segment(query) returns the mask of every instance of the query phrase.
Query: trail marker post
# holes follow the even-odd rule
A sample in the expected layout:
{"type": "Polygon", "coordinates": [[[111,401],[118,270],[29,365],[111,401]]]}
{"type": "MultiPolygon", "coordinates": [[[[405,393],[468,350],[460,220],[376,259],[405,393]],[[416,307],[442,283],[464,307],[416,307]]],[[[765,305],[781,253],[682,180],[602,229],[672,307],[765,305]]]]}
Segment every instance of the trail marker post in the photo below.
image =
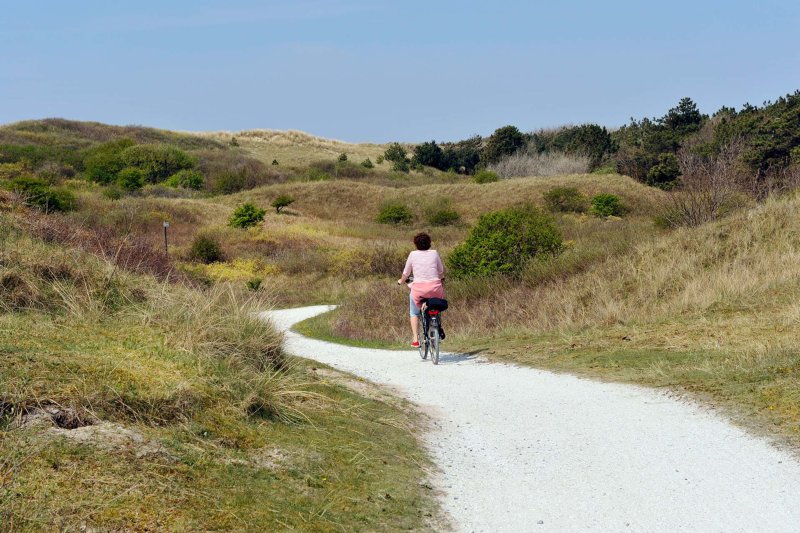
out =
{"type": "Polygon", "coordinates": [[[169,256],[168,255],[168,234],[169,222],[165,221],[163,222],[164,240],[164,247],[165,255],[169,256]]]}

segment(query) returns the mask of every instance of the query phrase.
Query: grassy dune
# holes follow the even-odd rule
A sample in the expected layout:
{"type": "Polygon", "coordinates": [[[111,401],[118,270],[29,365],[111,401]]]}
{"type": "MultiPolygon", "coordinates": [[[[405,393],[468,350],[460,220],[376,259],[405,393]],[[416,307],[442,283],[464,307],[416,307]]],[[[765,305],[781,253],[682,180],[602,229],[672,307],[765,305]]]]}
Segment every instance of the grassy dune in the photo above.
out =
{"type": "MultiPolygon", "coordinates": [[[[796,325],[798,318],[800,227],[796,216],[800,198],[776,198],[718,223],[646,238],[635,233],[629,247],[588,256],[601,260],[586,262],[569,250],[547,268],[530,270],[521,282],[479,281],[450,282],[447,290],[452,306],[446,317],[449,346],[550,369],[687,391],[729,409],[733,417],[752,427],[780,437],[794,446],[800,445],[800,358],[796,325]]],[[[334,336],[364,337],[396,344],[407,334],[401,309],[405,297],[376,284],[315,324],[304,327],[334,336]],[[368,302],[377,302],[370,314],[360,312],[368,302]]],[[[612,245],[607,229],[591,237],[597,247],[599,238],[612,245]]]]}
{"type": "Polygon", "coordinates": [[[9,530],[229,530],[233,529],[374,530],[423,528],[437,512],[420,482],[426,461],[415,439],[416,417],[403,405],[350,392],[344,381],[284,355],[279,334],[251,314],[271,305],[268,293],[245,293],[225,283],[204,289],[159,282],[148,275],[133,274],[77,248],[47,243],[30,235],[24,211],[0,214],[0,466],[0,523],[9,530]]]}
{"type": "MultiPolygon", "coordinates": [[[[367,143],[351,143],[314,136],[300,131],[258,130],[249,130],[240,132],[209,132],[198,135],[224,143],[231,143],[234,138],[240,147],[251,155],[270,165],[274,159],[281,165],[304,166],[318,160],[335,160],[341,153],[346,153],[349,160],[359,163],[368,158],[375,164],[378,156],[382,155],[388,145],[367,143]]],[[[378,167],[389,169],[390,163],[385,162],[378,167]]]]}

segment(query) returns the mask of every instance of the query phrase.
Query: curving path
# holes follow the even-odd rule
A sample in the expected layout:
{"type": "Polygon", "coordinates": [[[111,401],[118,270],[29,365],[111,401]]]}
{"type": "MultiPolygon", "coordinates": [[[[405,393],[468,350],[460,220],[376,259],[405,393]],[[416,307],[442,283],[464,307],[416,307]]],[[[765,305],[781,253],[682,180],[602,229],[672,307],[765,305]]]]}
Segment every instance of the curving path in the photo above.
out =
{"type": "Polygon", "coordinates": [[[293,324],[332,308],[325,305],[264,313],[286,336],[288,351],[390,387],[432,414],[434,426],[423,438],[441,472],[434,479],[442,494],[442,503],[458,531],[612,531],[800,532],[800,462],[697,406],[673,399],[658,391],[627,385],[603,383],[511,365],[491,363],[469,356],[443,354],[439,367],[422,361],[415,351],[393,351],[353,348],[307,338],[288,330],[293,324]]]}

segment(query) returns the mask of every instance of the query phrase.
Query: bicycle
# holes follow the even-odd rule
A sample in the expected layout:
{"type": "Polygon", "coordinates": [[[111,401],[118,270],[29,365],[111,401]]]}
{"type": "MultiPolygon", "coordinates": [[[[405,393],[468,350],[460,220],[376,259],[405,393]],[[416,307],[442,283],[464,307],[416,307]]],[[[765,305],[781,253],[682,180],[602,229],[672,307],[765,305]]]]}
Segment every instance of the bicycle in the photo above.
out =
{"type": "Polygon", "coordinates": [[[448,305],[446,300],[438,298],[430,298],[423,301],[421,312],[419,319],[420,323],[418,331],[419,352],[420,356],[423,360],[427,359],[427,356],[430,352],[432,364],[438,365],[440,356],[441,330],[441,313],[447,309],[448,305]]]}
{"type": "MultiPolygon", "coordinates": [[[[426,360],[429,353],[431,354],[431,361],[438,365],[440,353],[440,345],[442,334],[441,322],[440,317],[442,312],[448,308],[448,304],[445,299],[435,298],[431,298],[422,300],[422,305],[417,332],[418,349],[421,359],[426,360]]],[[[414,280],[413,275],[407,278],[406,283],[409,286],[414,280]]]]}

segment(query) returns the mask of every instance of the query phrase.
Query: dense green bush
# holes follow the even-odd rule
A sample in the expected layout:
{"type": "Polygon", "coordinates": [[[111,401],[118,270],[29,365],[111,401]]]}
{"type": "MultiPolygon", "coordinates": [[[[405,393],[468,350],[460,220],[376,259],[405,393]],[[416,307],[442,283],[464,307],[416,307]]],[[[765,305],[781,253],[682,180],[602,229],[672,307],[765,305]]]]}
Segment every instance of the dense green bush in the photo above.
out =
{"type": "Polygon", "coordinates": [[[577,126],[570,126],[548,130],[540,130],[532,135],[530,143],[538,153],[548,152],[546,153],[556,152],[589,157],[590,163],[590,171],[596,170],[605,159],[617,151],[617,146],[607,129],[596,124],[584,124],[577,126]]]}
{"type": "MultiPolygon", "coordinates": [[[[665,154],[675,154],[690,136],[696,134],[706,122],[708,117],[700,113],[695,103],[689,98],[683,98],[676,107],[669,110],[663,117],[651,119],[647,118],[637,121],[632,119],[630,124],[621,127],[612,134],[618,149],[616,157],[618,172],[628,175],[642,182],[648,182],[650,170],[664,162],[671,166],[672,161],[666,161],[660,158],[665,154]]],[[[665,167],[658,171],[660,181],[664,179],[675,172],[665,167]]]]}
{"type": "Polygon", "coordinates": [[[413,221],[413,214],[409,208],[405,204],[397,202],[389,202],[382,206],[376,220],[380,223],[387,224],[407,224],[413,221]]]}
{"type": "Polygon", "coordinates": [[[282,194],[275,199],[271,204],[272,207],[276,209],[276,213],[280,213],[283,208],[287,207],[293,203],[294,203],[295,199],[291,196],[287,194],[282,194]]]}
{"type": "Polygon", "coordinates": [[[224,255],[221,247],[218,241],[210,235],[198,235],[193,241],[189,250],[188,257],[190,260],[208,264],[219,262],[224,260],[224,255]]]}
{"type": "Polygon", "coordinates": [[[499,181],[499,176],[495,172],[487,170],[481,170],[474,175],[473,179],[475,183],[482,184],[490,183],[499,181]]]}
{"type": "Polygon", "coordinates": [[[517,127],[509,125],[497,129],[487,140],[482,152],[482,160],[488,163],[493,163],[498,161],[505,156],[510,155],[526,145],[526,141],[525,136],[521,133],[517,127]]]}
{"type": "Polygon", "coordinates": [[[680,174],[680,169],[677,157],[672,153],[661,153],[658,158],[658,162],[655,166],[651,167],[647,174],[646,182],[651,185],[667,189],[672,188],[680,174]]]}
{"type": "Polygon", "coordinates": [[[368,158],[363,161],[362,160],[361,166],[365,168],[370,169],[374,168],[374,165],[370,159],[371,158],[368,158]]]}
{"type": "Polygon", "coordinates": [[[402,160],[394,161],[392,165],[392,170],[396,172],[401,172],[408,173],[411,169],[409,160],[404,159],[402,160]]]}
{"type": "Polygon", "coordinates": [[[414,149],[413,160],[420,165],[427,166],[439,169],[442,169],[443,159],[444,153],[441,147],[435,141],[427,142],[417,145],[414,149]]]}
{"type": "Polygon", "coordinates": [[[391,162],[397,162],[406,161],[407,157],[407,152],[405,148],[398,143],[393,143],[384,151],[384,158],[391,162]]]}
{"type": "Polygon", "coordinates": [[[481,154],[482,138],[477,135],[471,138],[454,143],[443,145],[442,161],[440,169],[446,171],[453,171],[468,174],[472,174],[480,162],[481,154]]]}
{"type": "Polygon", "coordinates": [[[246,203],[239,206],[234,212],[229,220],[229,226],[236,228],[249,228],[257,225],[263,221],[266,213],[266,210],[259,208],[251,203],[246,203]]]}
{"type": "Polygon", "coordinates": [[[127,167],[118,172],[115,182],[121,189],[130,192],[138,190],[143,187],[145,180],[145,174],[141,169],[133,167],[127,167]]]}
{"type": "Polygon", "coordinates": [[[130,146],[119,155],[126,166],[139,168],[144,172],[146,181],[150,183],[160,183],[181,170],[193,168],[196,164],[196,159],[184,151],[171,145],[146,145],[130,146]]]}
{"type": "Polygon", "coordinates": [[[449,207],[445,207],[431,212],[428,217],[428,223],[433,226],[446,226],[455,224],[460,220],[460,216],[458,212],[449,207]]]}
{"type": "Polygon", "coordinates": [[[342,163],[348,161],[348,157],[346,153],[341,153],[338,157],[338,162],[342,163]]]}
{"type": "Polygon", "coordinates": [[[64,211],[68,211],[74,209],[77,204],[75,195],[71,192],[65,189],[56,187],[52,187],[44,180],[37,178],[24,176],[8,181],[7,188],[22,197],[25,203],[30,206],[40,209],[47,212],[64,211]]]}
{"type": "Polygon", "coordinates": [[[176,188],[180,188],[196,190],[202,189],[204,184],[204,177],[199,171],[191,169],[184,169],[175,173],[166,180],[165,185],[176,188]]]}
{"type": "Polygon", "coordinates": [[[127,166],[121,156],[123,151],[134,146],[134,141],[127,139],[105,142],[86,151],[83,163],[86,178],[90,180],[103,184],[109,184],[115,181],[118,173],[127,166]]]}
{"type": "Polygon", "coordinates": [[[586,211],[588,207],[588,199],[576,187],[556,187],[547,191],[543,196],[546,205],[549,210],[553,212],[576,212],[581,213],[586,211]]]}
{"type": "Polygon", "coordinates": [[[617,216],[621,216],[625,213],[625,209],[619,197],[616,195],[608,193],[602,193],[593,197],[591,201],[591,207],[590,211],[592,215],[600,217],[617,216]]]}
{"type": "Polygon", "coordinates": [[[557,255],[562,250],[562,237],[552,218],[532,206],[520,206],[482,215],[475,226],[470,232],[466,240],[452,251],[447,260],[451,274],[457,278],[503,274],[518,275],[532,258],[557,255]]]}

